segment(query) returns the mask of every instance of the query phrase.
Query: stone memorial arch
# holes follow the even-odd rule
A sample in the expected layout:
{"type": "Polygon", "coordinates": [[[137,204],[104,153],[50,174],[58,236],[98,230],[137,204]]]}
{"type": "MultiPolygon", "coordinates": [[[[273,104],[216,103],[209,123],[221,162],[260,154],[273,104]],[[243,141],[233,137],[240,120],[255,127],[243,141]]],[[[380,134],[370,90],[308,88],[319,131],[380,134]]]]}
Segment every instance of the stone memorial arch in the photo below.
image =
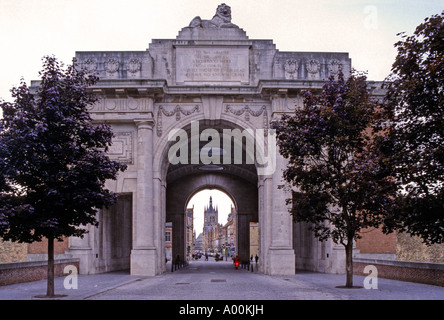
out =
{"type": "Polygon", "coordinates": [[[173,222],[173,256],[185,254],[184,233],[184,217],[187,201],[197,192],[205,188],[215,188],[226,192],[234,201],[238,215],[239,253],[241,259],[248,259],[249,222],[259,222],[259,271],[271,275],[291,275],[299,268],[328,272],[343,272],[343,249],[330,242],[319,243],[307,229],[306,224],[294,224],[285,203],[288,195],[281,178],[285,162],[276,148],[269,122],[285,113],[290,113],[302,103],[301,90],[320,90],[327,79],[341,69],[346,75],[352,67],[347,53],[303,52],[280,52],[270,40],[251,40],[246,32],[231,22],[231,9],[223,3],[217,9],[214,18],[206,20],[197,17],[173,39],[154,39],[146,51],[75,52],[79,67],[99,76],[100,80],[91,90],[101,99],[89,110],[95,122],[105,121],[112,125],[115,136],[108,156],[129,166],[115,181],[108,182],[107,187],[119,194],[119,200],[111,209],[99,211],[99,228],[88,226],[89,233],[83,238],[70,238],[69,253],[81,260],[80,273],[96,273],[130,268],[130,274],[152,276],[166,272],[165,255],[165,222],[173,222]],[[232,146],[224,145],[225,131],[234,134],[232,146]],[[239,161],[237,151],[241,150],[243,161],[239,161]],[[254,147],[247,144],[253,140],[254,147]]]}

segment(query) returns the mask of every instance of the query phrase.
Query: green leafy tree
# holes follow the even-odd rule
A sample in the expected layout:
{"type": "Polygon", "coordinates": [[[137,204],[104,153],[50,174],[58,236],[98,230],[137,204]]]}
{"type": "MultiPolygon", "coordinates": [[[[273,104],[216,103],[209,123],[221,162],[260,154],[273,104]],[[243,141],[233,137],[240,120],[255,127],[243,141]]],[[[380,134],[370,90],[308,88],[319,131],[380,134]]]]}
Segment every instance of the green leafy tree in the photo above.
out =
{"type": "Polygon", "coordinates": [[[30,92],[30,88],[22,81],[21,85],[11,90],[14,102],[2,102],[3,116],[0,123],[0,236],[6,240],[29,243],[48,238],[48,275],[47,296],[54,296],[54,241],[71,236],[82,236],[86,231],[78,226],[90,224],[97,225],[96,214],[98,208],[106,207],[114,203],[116,196],[104,187],[106,179],[115,179],[119,171],[126,170],[125,166],[110,160],[106,154],[114,135],[107,124],[93,125],[87,108],[97,100],[86,89],[97,81],[96,77],[88,76],[73,65],[65,66],[52,56],[48,56],[43,59],[43,68],[40,73],[41,81],[36,92],[30,92]]]}
{"type": "Polygon", "coordinates": [[[387,228],[419,236],[427,244],[444,242],[444,11],[439,15],[433,15],[420,24],[411,37],[400,32],[401,40],[395,44],[398,54],[392,67],[392,71],[385,84],[387,91],[384,103],[384,113],[382,119],[385,125],[386,139],[382,141],[382,147],[390,161],[393,176],[400,182],[397,198],[398,209],[386,220],[387,228]]]}
{"type": "Polygon", "coordinates": [[[291,115],[284,115],[272,125],[277,130],[277,140],[280,152],[290,162],[282,176],[294,189],[292,198],[287,200],[291,205],[291,214],[296,222],[308,222],[315,236],[323,242],[329,238],[345,247],[346,259],[346,287],[353,287],[353,263],[352,258],[353,242],[360,237],[360,231],[365,228],[378,227],[382,224],[387,210],[393,206],[394,182],[387,177],[387,170],[380,158],[380,153],[374,142],[381,138],[372,128],[372,123],[378,111],[378,104],[373,101],[368,90],[366,75],[355,72],[346,80],[341,72],[337,80],[332,79],[324,85],[321,94],[314,94],[308,91],[304,92],[304,104],[291,115]]]}

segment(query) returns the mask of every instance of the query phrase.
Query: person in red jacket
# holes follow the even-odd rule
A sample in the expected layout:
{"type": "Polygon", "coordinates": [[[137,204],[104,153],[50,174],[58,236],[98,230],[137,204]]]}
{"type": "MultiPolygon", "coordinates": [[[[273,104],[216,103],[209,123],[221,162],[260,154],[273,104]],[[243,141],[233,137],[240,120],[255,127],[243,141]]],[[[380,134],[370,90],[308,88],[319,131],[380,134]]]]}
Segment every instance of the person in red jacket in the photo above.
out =
{"type": "Polygon", "coordinates": [[[236,270],[239,266],[239,262],[240,264],[239,259],[237,256],[233,258],[233,260],[236,270]]]}

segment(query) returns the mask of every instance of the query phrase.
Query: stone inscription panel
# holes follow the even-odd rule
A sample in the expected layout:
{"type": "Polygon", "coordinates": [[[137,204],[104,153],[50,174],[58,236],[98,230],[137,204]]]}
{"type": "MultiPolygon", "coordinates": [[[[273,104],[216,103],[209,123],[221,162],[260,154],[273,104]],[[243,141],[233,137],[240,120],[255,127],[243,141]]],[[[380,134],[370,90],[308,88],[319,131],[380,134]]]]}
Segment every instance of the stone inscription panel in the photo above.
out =
{"type": "Polygon", "coordinates": [[[249,84],[249,51],[248,47],[238,47],[220,46],[218,47],[176,47],[176,83],[189,83],[193,84],[208,83],[225,83],[223,82],[249,84]]]}

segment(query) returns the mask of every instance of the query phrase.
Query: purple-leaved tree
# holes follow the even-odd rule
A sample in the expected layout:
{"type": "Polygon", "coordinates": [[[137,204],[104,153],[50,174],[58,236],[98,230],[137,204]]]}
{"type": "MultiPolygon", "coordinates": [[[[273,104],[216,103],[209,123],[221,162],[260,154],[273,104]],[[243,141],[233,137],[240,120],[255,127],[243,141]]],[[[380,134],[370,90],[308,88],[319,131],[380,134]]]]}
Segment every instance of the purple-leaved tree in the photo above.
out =
{"type": "Polygon", "coordinates": [[[428,245],[435,243],[444,243],[444,11],[425,19],[410,37],[401,32],[401,40],[395,44],[398,53],[392,68],[392,73],[386,80],[385,87],[387,91],[384,102],[382,124],[385,125],[386,137],[381,144],[392,168],[393,176],[400,182],[397,198],[398,209],[385,221],[388,228],[420,237],[428,245]]]}
{"type": "Polygon", "coordinates": [[[43,67],[40,73],[41,81],[36,92],[31,92],[25,82],[11,90],[14,102],[2,102],[3,117],[0,121],[0,236],[6,240],[29,243],[48,238],[48,279],[46,296],[54,297],[54,240],[60,240],[64,237],[81,236],[85,233],[85,229],[78,226],[90,224],[97,225],[96,214],[98,208],[107,207],[115,202],[116,196],[104,187],[106,179],[115,179],[119,171],[125,170],[126,166],[110,160],[106,153],[112,141],[113,134],[110,127],[105,124],[93,125],[87,107],[96,102],[95,97],[88,93],[87,88],[96,82],[97,78],[89,75],[75,67],[75,63],[66,67],[53,56],[43,57],[43,67]]]}
{"type": "Polygon", "coordinates": [[[292,198],[287,200],[294,220],[298,222],[308,222],[315,236],[323,242],[329,238],[345,247],[346,261],[346,287],[353,287],[353,263],[352,258],[353,242],[360,237],[360,230],[371,227],[378,227],[382,224],[387,213],[393,206],[393,196],[396,189],[394,180],[389,177],[390,173],[381,158],[381,154],[375,142],[381,138],[381,134],[373,130],[372,123],[378,112],[378,104],[372,99],[367,86],[366,75],[354,72],[346,79],[341,72],[336,80],[331,78],[318,95],[308,91],[304,92],[304,104],[291,115],[283,115],[281,119],[274,122],[273,127],[277,132],[277,141],[280,152],[288,161],[288,165],[283,174],[284,179],[293,187],[292,198]]]}

